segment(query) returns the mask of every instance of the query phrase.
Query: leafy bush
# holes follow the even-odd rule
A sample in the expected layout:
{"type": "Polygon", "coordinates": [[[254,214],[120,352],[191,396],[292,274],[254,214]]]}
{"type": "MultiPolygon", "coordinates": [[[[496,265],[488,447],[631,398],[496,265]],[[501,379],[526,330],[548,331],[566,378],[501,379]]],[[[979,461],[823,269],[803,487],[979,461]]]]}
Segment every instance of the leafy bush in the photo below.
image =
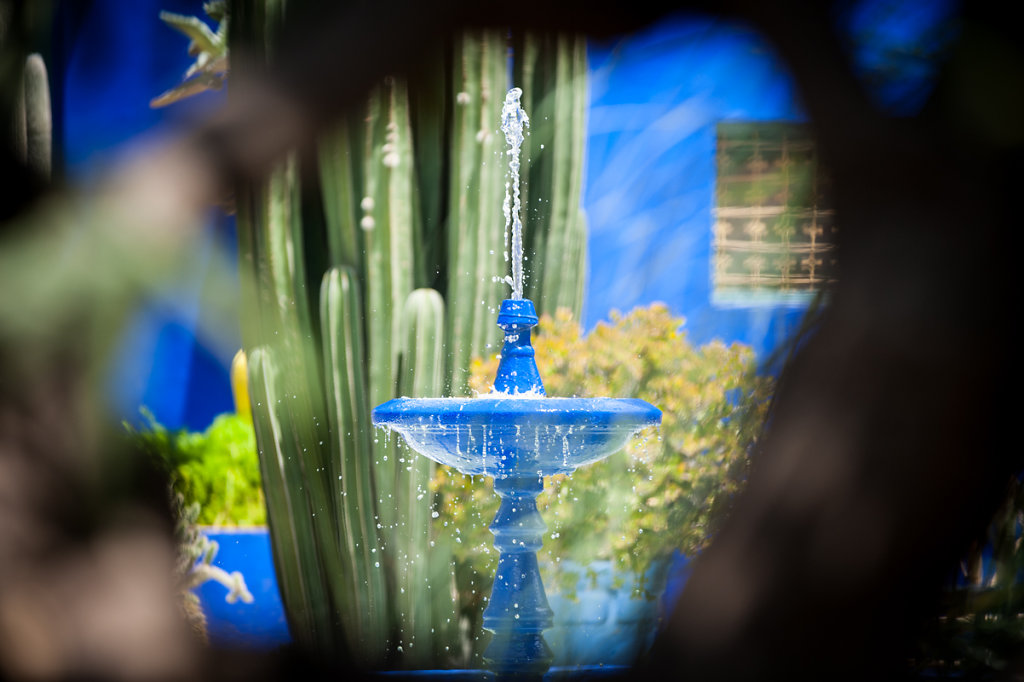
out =
{"type": "Polygon", "coordinates": [[[236,414],[221,414],[202,434],[184,430],[170,431],[156,421],[152,414],[143,410],[149,426],[142,429],[127,427],[142,449],[162,461],[171,473],[174,490],[182,495],[186,505],[198,503],[200,510],[197,520],[199,524],[242,526],[262,525],[267,522],[253,427],[250,418],[236,414]]]}
{"type": "MultiPolygon", "coordinates": [[[[587,397],[639,397],[663,410],[662,428],[637,435],[624,451],[566,476],[549,477],[537,503],[549,527],[540,556],[547,580],[554,580],[564,593],[570,593],[579,576],[558,568],[565,559],[584,565],[596,559],[614,559],[618,566],[641,575],[652,562],[678,551],[691,556],[709,542],[714,521],[743,482],[749,448],[765,415],[772,380],[756,374],[755,356],[749,347],[715,341],[700,347],[692,346],[682,328],[685,320],[672,316],[662,303],[621,315],[613,312],[612,323],[601,323],[587,336],[566,311],[542,318],[534,344],[539,368],[549,395],[587,397]]],[[[440,466],[433,482],[436,515],[443,532],[454,535],[462,609],[476,608],[487,591],[498,558],[487,528],[499,504],[490,480],[476,480],[440,466]]],[[[482,394],[489,391],[497,366],[497,359],[474,362],[471,387],[482,394]]]]}

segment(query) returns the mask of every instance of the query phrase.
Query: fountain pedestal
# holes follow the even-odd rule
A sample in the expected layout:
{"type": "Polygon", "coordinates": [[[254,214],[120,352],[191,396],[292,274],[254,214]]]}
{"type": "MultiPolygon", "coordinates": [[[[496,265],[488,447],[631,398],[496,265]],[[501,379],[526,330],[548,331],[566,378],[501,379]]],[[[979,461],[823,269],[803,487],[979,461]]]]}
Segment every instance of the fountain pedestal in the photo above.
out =
{"type": "Polygon", "coordinates": [[[465,474],[491,476],[502,504],[490,528],[500,555],[490,601],[484,613],[484,626],[494,634],[483,658],[500,679],[523,680],[543,676],[553,658],[542,631],[551,626],[553,617],[538,569],[536,552],[541,546],[545,525],[535,504],[545,476],[570,473],[579,466],[596,461],[622,449],[636,430],[660,423],[661,411],[642,400],[603,398],[547,398],[535,361],[529,330],[538,322],[531,300],[515,299],[503,301],[497,320],[506,335],[495,383],[495,393],[477,398],[397,398],[376,407],[371,414],[374,424],[397,430],[413,450],[435,461],[453,467],[465,474]]]}
{"type": "Polygon", "coordinates": [[[543,675],[549,668],[553,656],[543,637],[542,631],[552,626],[553,613],[548,603],[538,566],[537,555],[546,526],[536,506],[536,498],[543,488],[543,478],[511,478],[495,479],[494,487],[501,500],[500,507],[490,528],[495,538],[494,544],[500,554],[489,603],[483,615],[483,626],[494,634],[483,656],[488,667],[500,677],[513,676],[543,675]]]}

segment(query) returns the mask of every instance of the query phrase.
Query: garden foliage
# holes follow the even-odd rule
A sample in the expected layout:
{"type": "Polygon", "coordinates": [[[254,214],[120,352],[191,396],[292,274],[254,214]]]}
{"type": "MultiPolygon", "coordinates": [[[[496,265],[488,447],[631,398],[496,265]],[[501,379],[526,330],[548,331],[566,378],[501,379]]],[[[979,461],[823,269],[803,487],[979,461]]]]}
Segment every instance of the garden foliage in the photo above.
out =
{"type": "MultiPolygon", "coordinates": [[[[663,426],[638,434],[624,451],[566,476],[550,476],[537,503],[549,527],[539,556],[548,581],[571,595],[580,576],[558,569],[564,559],[583,566],[596,559],[614,559],[619,567],[641,576],[653,562],[677,551],[690,556],[700,551],[711,538],[717,520],[743,482],[750,448],[764,418],[772,385],[771,379],[757,374],[754,355],[750,347],[716,341],[697,347],[688,341],[681,318],[673,316],[663,304],[654,304],[598,324],[587,336],[566,309],[542,317],[534,344],[538,366],[549,395],[587,397],[633,397],[648,401],[663,410],[663,426]]],[[[475,480],[440,466],[433,482],[442,526],[454,535],[463,609],[479,609],[481,594],[486,595],[497,558],[487,526],[499,503],[489,480],[475,480]]],[[[471,386],[481,393],[489,390],[498,360],[475,361],[471,386]]]]}
{"type": "Polygon", "coordinates": [[[129,427],[134,440],[141,450],[159,461],[170,474],[174,491],[183,497],[185,508],[198,507],[195,522],[202,525],[225,526],[253,526],[266,524],[265,505],[252,425],[247,415],[220,414],[205,431],[169,430],[154,420],[151,413],[143,411],[149,425],[140,431],[129,427]]]}

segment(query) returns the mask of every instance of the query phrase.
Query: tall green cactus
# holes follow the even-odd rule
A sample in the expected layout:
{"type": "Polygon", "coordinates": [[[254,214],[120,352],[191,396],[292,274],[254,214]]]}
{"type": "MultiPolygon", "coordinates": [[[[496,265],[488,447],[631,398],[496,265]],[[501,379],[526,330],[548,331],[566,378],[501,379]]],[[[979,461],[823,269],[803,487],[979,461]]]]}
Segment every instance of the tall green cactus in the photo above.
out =
{"type": "Polygon", "coordinates": [[[496,129],[506,89],[506,49],[504,41],[494,31],[468,35],[455,46],[453,86],[456,90],[451,135],[448,228],[448,257],[449,345],[452,394],[463,395],[468,389],[468,367],[473,356],[484,354],[493,335],[496,310],[503,296],[503,286],[492,281],[507,271],[502,254],[504,250],[502,205],[505,173],[504,138],[496,129]]]}
{"type": "MultiPolygon", "coordinates": [[[[456,610],[452,602],[438,604],[431,594],[433,588],[445,592],[452,575],[450,553],[433,552],[430,522],[430,485],[435,464],[399,444],[395,457],[397,473],[395,484],[396,497],[406,504],[400,509],[393,536],[396,558],[396,605],[400,618],[400,640],[409,652],[408,659],[423,664],[430,664],[436,653],[431,632],[442,629],[456,617],[456,610]]],[[[441,295],[433,289],[417,289],[406,298],[400,332],[401,351],[398,394],[411,397],[439,396],[443,393],[445,380],[444,334],[445,306],[441,295]]],[[[452,641],[451,630],[445,639],[452,641]]]]}
{"type": "Polygon", "coordinates": [[[582,285],[584,274],[586,234],[585,215],[580,207],[583,165],[586,100],[586,45],[583,36],[561,34],[538,36],[528,34],[516,45],[522,57],[516,61],[516,76],[524,92],[523,103],[530,115],[535,129],[523,144],[524,165],[527,169],[522,193],[524,230],[528,253],[532,254],[532,274],[527,283],[527,294],[537,305],[541,312],[553,313],[559,306],[572,309],[578,320],[582,305],[582,285]],[[539,125],[538,120],[550,125],[539,125]]]}
{"type": "MultiPolygon", "coordinates": [[[[298,643],[327,655],[344,650],[361,665],[396,667],[465,665],[455,596],[450,535],[432,524],[430,482],[435,465],[374,430],[369,419],[371,407],[398,395],[426,396],[464,393],[471,358],[495,352],[501,336],[494,326],[495,310],[506,291],[496,279],[505,273],[502,204],[507,161],[498,127],[506,83],[506,41],[495,32],[470,32],[461,37],[428,68],[430,89],[392,77],[377,86],[365,104],[319,140],[315,163],[286,162],[263,184],[238,190],[238,220],[245,309],[244,340],[249,351],[252,400],[276,566],[291,629],[298,643]],[[327,247],[327,271],[322,275],[308,258],[322,241],[327,247]]],[[[526,227],[538,231],[532,242],[564,252],[544,284],[546,300],[579,305],[583,224],[578,218],[583,96],[581,39],[564,39],[571,49],[540,49],[531,62],[538,88],[573,87],[556,105],[579,108],[573,114],[534,118],[534,136],[561,140],[560,165],[531,176],[531,193],[563,207],[526,227]]],[[[237,2],[230,41],[264,49],[267,25],[286,17],[278,0],[237,2]]],[[[538,90],[533,97],[554,102],[548,90],[538,90]]]]}
{"type": "Polygon", "coordinates": [[[358,618],[350,625],[356,632],[355,637],[365,646],[378,646],[388,636],[387,601],[380,558],[375,550],[380,547],[380,538],[371,511],[375,508],[371,463],[369,458],[371,434],[365,425],[369,420],[362,317],[362,302],[357,278],[350,267],[334,267],[325,274],[320,297],[324,366],[327,370],[327,396],[334,461],[340,464],[334,484],[339,507],[343,551],[348,567],[349,588],[356,597],[358,618]]]}

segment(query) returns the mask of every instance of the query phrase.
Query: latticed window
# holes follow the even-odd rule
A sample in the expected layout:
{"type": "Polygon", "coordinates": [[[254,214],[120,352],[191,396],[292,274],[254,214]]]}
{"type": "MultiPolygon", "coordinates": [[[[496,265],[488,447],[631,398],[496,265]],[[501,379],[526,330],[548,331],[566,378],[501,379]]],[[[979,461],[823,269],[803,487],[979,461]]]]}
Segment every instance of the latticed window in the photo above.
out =
{"type": "Polygon", "coordinates": [[[722,122],[717,126],[717,185],[713,232],[713,300],[717,303],[749,304],[799,302],[807,299],[836,276],[834,239],[837,229],[829,200],[827,179],[818,162],[816,151],[807,126],[794,123],[768,122],[748,123],[722,122]]]}

